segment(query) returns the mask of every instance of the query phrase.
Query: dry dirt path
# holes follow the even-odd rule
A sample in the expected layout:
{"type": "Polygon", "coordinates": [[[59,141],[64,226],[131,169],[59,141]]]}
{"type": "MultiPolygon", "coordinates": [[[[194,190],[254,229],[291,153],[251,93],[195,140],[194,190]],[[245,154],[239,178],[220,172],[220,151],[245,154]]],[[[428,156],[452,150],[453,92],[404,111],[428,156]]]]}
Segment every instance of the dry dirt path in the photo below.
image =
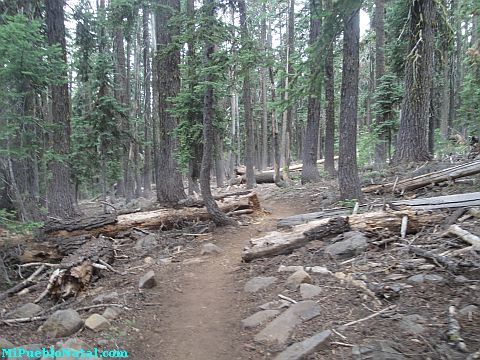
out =
{"type": "Polygon", "coordinates": [[[212,242],[223,249],[223,254],[201,258],[205,262],[181,266],[177,272],[171,274],[172,278],[169,285],[174,288],[173,292],[161,294],[154,300],[162,303],[161,308],[142,313],[137,326],[147,326],[149,329],[143,329],[144,338],[135,347],[134,358],[176,360],[237,360],[250,359],[245,350],[240,323],[243,313],[242,308],[243,284],[235,280],[241,261],[241,251],[248,240],[275,229],[276,219],[299,212],[292,207],[288,208],[270,202],[263,204],[272,214],[256,219],[253,224],[236,228],[216,229],[212,242]]]}

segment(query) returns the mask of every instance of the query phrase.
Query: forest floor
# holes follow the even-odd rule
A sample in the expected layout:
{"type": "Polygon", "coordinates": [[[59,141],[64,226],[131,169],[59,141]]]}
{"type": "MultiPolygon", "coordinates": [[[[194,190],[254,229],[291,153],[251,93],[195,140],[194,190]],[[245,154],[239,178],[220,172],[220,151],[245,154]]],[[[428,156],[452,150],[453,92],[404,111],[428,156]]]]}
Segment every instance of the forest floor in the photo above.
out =
{"type": "MultiPolygon", "coordinates": [[[[255,189],[266,212],[259,215],[238,217],[240,226],[211,229],[203,234],[192,235],[198,227],[157,233],[157,244],[148,250],[132,251],[134,244],[124,249],[124,257],[116,260],[113,267],[126,275],[109,273],[99,278],[85,294],[64,303],[63,308],[77,309],[100,303],[124,304],[125,308],[106,330],[95,332],[84,327],[69,338],[81,338],[90,348],[127,350],[131,359],[198,360],[272,359],[288,345],[328,329],[353,321],[375,316],[333,333],[328,343],[307,359],[466,359],[468,354],[480,349],[480,296],[480,272],[478,268],[464,268],[461,273],[454,273],[437,264],[411,254],[395,242],[382,248],[371,244],[361,255],[347,261],[326,257],[323,252],[325,245],[322,241],[315,241],[291,254],[259,259],[245,264],[241,259],[242,251],[251,239],[263,236],[277,229],[277,220],[288,216],[336,206],[336,183],[327,179],[319,184],[302,186],[298,184],[282,190],[272,185],[262,185],[255,189]],[[285,288],[285,282],[291,273],[277,271],[280,266],[322,266],[334,273],[343,272],[370,285],[375,298],[362,288],[324,274],[311,274],[311,282],[322,290],[313,297],[320,314],[295,326],[284,345],[255,341],[255,336],[264,328],[266,323],[247,329],[242,326],[242,320],[257,312],[262,304],[279,299],[279,293],[300,302],[303,298],[298,290],[285,288]],[[450,305],[456,306],[461,335],[468,350],[462,353],[449,343],[446,333],[450,329],[448,311],[450,305]],[[245,282],[259,276],[275,277],[276,281],[268,287],[252,293],[244,291],[245,282]],[[139,278],[149,270],[154,270],[157,285],[150,289],[138,289],[139,278]],[[206,243],[213,243],[222,250],[218,253],[201,255],[206,243]],[[422,275],[434,275],[421,280],[422,275]],[[416,275],[418,281],[410,280],[416,275]]],[[[9,298],[0,305],[0,341],[5,338],[16,346],[55,345],[59,339],[52,339],[37,330],[42,321],[11,325],[1,324],[5,314],[34,299],[44,289],[40,288],[35,292],[9,298]]],[[[477,191],[480,177],[474,175],[472,182],[419,190],[415,196],[433,196],[477,191]]],[[[409,235],[405,240],[430,250],[441,245],[437,236],[442,224],[437,224],[415,235],[409,235]]],[[[480,236],[479,221],[470,220],[463,223],[461,227],[480,236]]],[[[102,309],[78,310],[83,320],[93,313],[102,313],[102,309]]],[[[389,199],[368,195],[369,203],[381,203],[389,199]]],[[[46,310],[55,304],[45,298],[39,305],[46,310]]]]}

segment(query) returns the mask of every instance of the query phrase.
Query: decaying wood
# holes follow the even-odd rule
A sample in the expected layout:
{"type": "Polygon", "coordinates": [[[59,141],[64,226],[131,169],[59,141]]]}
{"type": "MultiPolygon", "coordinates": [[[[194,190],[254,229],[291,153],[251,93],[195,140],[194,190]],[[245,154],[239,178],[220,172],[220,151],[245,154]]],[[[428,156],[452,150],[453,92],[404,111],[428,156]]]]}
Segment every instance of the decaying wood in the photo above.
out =
{"type": "Polygon", "coordinates": [[[252,247],[245,250],[242,257],[244,261],[250,261],[256,258],[274,256],[291,252],[295,249],[304,245],[310,241],[342,233],[350,230],[354,230],[366,233],[389,232],[393,234],[398,234],[401,228],[402,220],[405,216],[408,218],[408,233],[416,233],[426,226],[430,226],[436,224],[444,219],[445,214],[434,214],[427,212],[416,212],[408,210],[396,211],[381,211],[352,215],[348,217],[337,217],[315,220],[305,224],[298,225],[293,227],[290,232],[273,232],[261,238],[251,240],[252,247]]]}
{"type": "MultiPolygon", "coordinates": [[[[96,237],[101,234],[108,236],[114,236],[123,231],[131,230],[131,228],[168,230],[181,227],[186,224],[190,224],[196,222],[209,220],[210,216],[204,208],[185,208],[181,209],[162,209],[153,211],[132,213],[118,216],[116,223],[111,223],[97,227],[81,228],[77,228],[73,231],[69,231],[65,229],[57,229],[46,234],[50,240],[55,237],[64,237],[86,235],[96,237]]],[[[248,196],[240,197],[237,201],[218,205],[223,212],[228,213],[236,210],[251,209],[255,211],[259,211],[259,202],[256,194],[252,194],[248,196]]]]}
{"type": "Polygon", "coordinates": [[[391,183],[367,186],[361,190],[365,192],[376,192],[378,193],[395,191],[396,192],[403,193],[403,192],[420,188],[433,184],[437,184],[442,182],[455,180],[455,179],[480,173],[480,160],[475,161],[455,166],[442,170],[430,173],[399,181],[395,183],[391,183]]]}
{"type": "Polygon", "coordinates": [[[460,332],[461,328],[459,323],[456,317],[456,310],[454,306],[450,306],[448,310],[448,323],[447,338],[449,342],[454,344],[459,350],[463,352],[467,352],[467,347],[464,340],[461,336],[460,332]]]}
{"type": "Polygon", "coordinates": [[[435,254],[431,252],[418,247],[413,246],[409,246],[408,250],[416,255],[429,259],[453,272],[454,272],[458,271],[459,263],[456,261],[448,257],[435,254]]]}
{"type": "Polygon", "coordinates": [[[421,210],[447,209],[454,208],[468,208],[474,206],[480,205],[480,192],[474,192],[472,193],[467,193],[434,197],[426,198],[419,198],[411,200],[402,200],[393,202],[392,204],[397,207],[406,206],[410,208],[421,210]]]}
{"type": "Polygon", "coordinates": [[[478,249],[480,250],[480,237],[477,236],[461,228],[460,226],[456,225],[451,225],[447,230],[444,236],[456,236],[478,249]]]}
{"type": "Polygon", "coordinates": [[[296,231],[284,234],[276,232],[259,239],[255,239],[250,242],[256,246],[244,251],[242,259],[247,262],[257,258],[291,253],[295,249],[303,246],[310,241],[327,237],[349,231],[348,220],[345,218],[338,217],[329,219],[326,222],[321,220],[304,225],[300,225],[296,231]],[[317,222],[321,222],[320,226],[317,222]]]}
{"type": "MultiPolygon", "coordinates": [[[[246,191],[242,191],[224,194],[219,195],[215,195],[214,198],[216,201],[223,200],[227,198],[243,196],[252,194],[252,190],[244,190],[246,191]]],[[[203,207],[204,205],[203,199],[194,199],[190,196],[189,198],[179,201],[179,205],[190,207],[203,207]]]]}
{"type": "Polygon", "coordinates": [[[338,328],[339,330],[343,330],[350,326],[363,322],[378,316],[388,311],[394,310],[397,306],[398,305],[392,305],[388,307],[374,313],[364,318],[360,319],[347,323],[343,325],[338,328]]]}
{"type": "Polygon", "coordinates": [[[117,219],[116,215],[110,214],[103,214],[92,217],[88,217],[78,218],[66,220],[52,220],[46,223],[45,224],[42,229],[42,233],[46,234],[55,232],[60,231],[66,231],[71,233],[80,230],[89,230],[101,227],[110,224],[116,223],[117,219]]]}
{"type": "Polygon", "coordinates": [[[42,273],[45,270],[46,266],[42,264],[39,268],[26,279],[22,281],[16,285],[2,293],[0,293],[0,301],[1,301],[14,294],[17,293],[22,290],[29,286],[34,284],[35,282],[36,277],[42,273]]]}

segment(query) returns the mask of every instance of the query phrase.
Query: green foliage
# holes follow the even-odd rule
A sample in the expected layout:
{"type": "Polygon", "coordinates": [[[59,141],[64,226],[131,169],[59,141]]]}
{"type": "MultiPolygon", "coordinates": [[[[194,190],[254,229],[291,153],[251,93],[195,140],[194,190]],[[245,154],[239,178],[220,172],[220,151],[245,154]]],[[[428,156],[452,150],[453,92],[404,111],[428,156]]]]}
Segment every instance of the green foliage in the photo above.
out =
{"type": "Polygon", "coordinates": [[[357,144],[357,161],[360,168],[366,165],[370,164],[374,161],[375,151],[375,146],[377,142],[378,138],[377,134],[366,127],[363,128],[358,131],[357,144]]]}
{"type": "Polygon", "coordinates": [[[0,228],[4,228],[9,231],[16,234],[21,234],[30,233],[35,230],[41,227],[43,224],[39,222],[21,222],[17,220],[17,213],[0,208],[0,228]]]}

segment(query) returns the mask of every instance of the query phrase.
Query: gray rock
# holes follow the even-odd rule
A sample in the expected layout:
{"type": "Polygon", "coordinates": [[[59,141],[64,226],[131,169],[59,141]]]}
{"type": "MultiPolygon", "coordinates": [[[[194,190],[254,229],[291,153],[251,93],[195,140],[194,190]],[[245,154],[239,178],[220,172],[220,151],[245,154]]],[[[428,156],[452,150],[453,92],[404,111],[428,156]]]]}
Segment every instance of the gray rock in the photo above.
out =
{"type": "Polygon", "coordinates": [[[114,291],[112,292],[101,294],[95,297],[92,301],[93,303],[98,304],[105,303],[109,303],[117,300],[119,296],[118,292],[114,291]]]}
{"type": "Polygon", "coordinates": [[[155,235],[154,234],[150,234],[138,239],[134,247],[135,251],[141,251],[150,250],[157,246],[158,242],[155,235]]]}
{"type": "Polygon", "coordinates": [[[110,322],[106,318],[101,315],[97,314],[92,314],[85,322],[85,326],[90,329],[96,332],[102,331],[103,330],[107,330],[110,326],[110,322]]]}
{"type": "Polygon", "coordinates": [[[110,306],[105,309],[102,315],[102,316],[108,320],[113,320],[117,318],[121,313],[122,311],[120,308],[112,306],[110,306]]]}
{"type": "Polygon", "coordinates": [[[354,359],[361,360],[406,360],[407,358],[398,351],[394,349],[393,344],[387,341],[377,341],[364,345],[356,346],[352,348],[352,354],[354,357],[354,359]]]}
{"type": "Polygon", "coordinates": [[[318,266],[314,266],[312,267],[307,267],[304,269],[308,272],[310,272],[316,274],[321,274],[326,275],[331,274],[331,270],[330,272],[326,267],[318,266]]]}
{"type": "Polygon", "coordinates": [[[299,270],[289,276],[285,284],[286,289],[295,290],[303,283],[309,283],[313,282],[309,274],[303,270],[299,270]]]}
{"type": "Polygon", "coordinates": [[[344,240],[336,242],[330,245],[325,248],[325,254],[326,254],[332,257],[350,257],[359,254],[365,250],[368,246],[367,237],[361,233],[357,232],[348,232],[343,235],[344,240]]]}
{"type": "Polygon", "coordinates": [[[143,260],[145,264],[151,264],[155,261],[154,260],[152,257],[148,256],[143,259],[143,260]]]}
{"type": "Polygon", "coordinates": [[[164,265],[168,265],[172,263],[172,258],[160,258],[158,261],[159,264],[164,265]]]}
{"type": "Polygon", "coordinates": [[[300,270],[304,270],[303,266],[290,266],[280,265],[277,271],[280,272],[295,272],[300,270]]]}
{"type": "Polygon", "coordinates": [[[11,319],[16,318],[28,318],[33,317],[42,311],[42,309],[39,305],[32,303],[27,303],[7,314],[6,317],[11,319]]]}
{"type": "Polygon", "coordinates": [[[425,276],[422,274],[417,274],[412,276],[407,279],[407,282],[413,284],[419,284],[424,282],[425,280],[425,276]]]}
{"type": "Polygon", "coordinates": [[[276,300],[260,305],[259,308],[263,310],[279,310],[283,308],[286,308],[290,307],[291,303],[288,301],[281,299],[283,300],[276,300]]]}
{"type": "Polygon", "coordinates": [[[277,277],[254,277],[246,282],[244,287],[244,291],[250,293],[255,293],[259,291],[268,287],[277,281],[277,277]]]}
{"type": "Polygon", "coordinates": [[[243,329],[247,329],[256,327],[259,325],[277,316],[280,312],[279,310],[263,310],[256,313],[241,321],[243,329]]]}
{"type": "Polygon", "coordinates": [[[442,354],[442,359],[454,360],[458,360],[473,359],[473,356],[472,358],[466,357],[466,354],[458,351],[454,349],[453,348],[452,346],[447,344],[448,343],[442,343],[435,345],[435,350],[436,350],[438,354],[442,354]]]}
{"type": "Polygon", "coordinates": [[[152,287],[156,286],[156,283],[155,274],[153,270],[149,271],[140,278],[139,283],[139,288],[144,289],[154,288],[152,287]]]}
{"type": "Polygon", "coordinates": [[[223,252],[223,250],[219,247],[217,245],[210,243],[208,243],[203,245],[201,251],[201,255],[208,255],[219,254],[223,252]]]}
{"type": "Polygon", "coordinates": [[[331,330],[325,330],[310,337],[300,342],[295,343],[291,345],[285,350],[276,356],[273,360],[299,360],[303,359],[307,356],[319,350],[325,343],[331,335],[331,330]]]}
{"type": "Polygon", "coordinates": [[[57,348],[64,349],[70,349],[77,350],[77,351],[81,349],[85,350],[89,350],[91,348],[90,347],[87,343],[80,339],[76,338],[71,338],[65,341],[61,342],[58,342],[56,345],[57,348]]]}
{"type": "Polygon", "coordinates": [[[469,316],[469,317],[473,314],[478,312],[479,310],[478,306],[471,304],[472,305],[468,305],[459,310],[459,314],[463,316],[469,316]]]}
{"type": "Polygon", "coordinates": [[[465,283],[469,281],[469,279],[462,275],[461,275],[454,277],[454,281],[458,283],[465,283]]]}
{"type": "Polygon", "coordinates": [[[413,315],[408,315],[403,317],[400,321],[400,327],[407,332],[411,334],[420,334],[426,331],[425,327],[420,323],[425,323],[425,318],[420,315],[416,314],[411,314],[413,315]]]}
{"type": "Polygon", "coordinates": [[[427,271],[435,269],[436,266],[433,264],[423,264],[418,267],[419,270],[427,271]]]}
{"type": "Polygon", "coordinates": [[[301,296],[304,300],[313,298],[321,293],[322,291],[321,287],[314,285],[306,283],[302,283],[300,286],[300,292],[301,296]]]}
{"type": "Polygon", "coordinates": [[[303,322],[311,319],[319,315],[320,315],[320,306],[313,301],[309,300],[299,302],[293,305],[267,325],[262,331],[255,336],[255,341],[260,342],[275,343],[283,347],[288,341],[296,326],[303,322]]]}
{"type": "Polygon", "coordinates": [[[424,276],[425,281],[427,282],[438,283],[436,284],[444,283],[445,281],[444,277],[441,276],[437,274],[428,274],[424,276]]]}
{"type": "Polygon", "coordinates": [[[79,330],[83,325],[83,321],[75,310],[71,309],[65,310],[58,310],[49,317],[46,321],[40,328],[41,331],[46,334],[50,337],[67,337],[73,334],[79,330]]]}

